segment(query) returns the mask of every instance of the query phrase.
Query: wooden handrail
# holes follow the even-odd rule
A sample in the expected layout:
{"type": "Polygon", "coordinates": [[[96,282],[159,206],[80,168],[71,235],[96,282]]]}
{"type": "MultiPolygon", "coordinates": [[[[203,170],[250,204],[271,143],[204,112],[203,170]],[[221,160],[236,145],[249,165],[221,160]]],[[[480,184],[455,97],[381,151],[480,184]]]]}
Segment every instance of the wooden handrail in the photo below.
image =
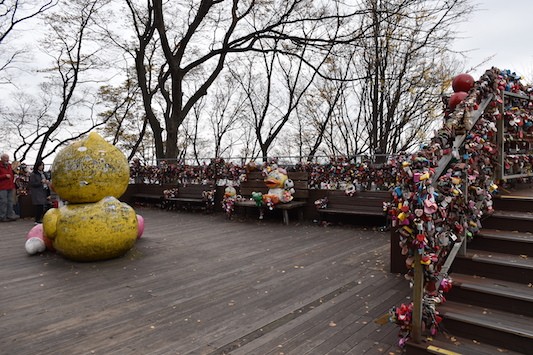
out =
{"type": "MultiPolygon", "coordinates": [[[[446,170],[453,156],[452,153],[453,151],[458,149],[462,146],[467,135],[471,131],[468,131],[461,135],[456,136],[451,148],[451,151],[447,154],[442,156],[438,163],[433,179],[433,184],[435,184],[438,179],[446,170]]],[[[469,127],[474,127],[488,105],[489,105],[493,98],[493,94],[489,94],[486,99],[481,102],[477,110],[473,114],[471,118],[469,123],[469,127]]]]}

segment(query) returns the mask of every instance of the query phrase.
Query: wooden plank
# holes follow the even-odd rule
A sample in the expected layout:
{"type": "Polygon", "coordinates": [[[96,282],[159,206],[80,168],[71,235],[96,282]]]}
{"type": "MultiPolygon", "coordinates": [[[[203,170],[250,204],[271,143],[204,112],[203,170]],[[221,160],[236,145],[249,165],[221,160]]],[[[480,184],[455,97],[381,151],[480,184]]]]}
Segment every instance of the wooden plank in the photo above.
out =
{"type": "Polygon", "coordinates": [[[318,210],[319,214],[330,214],[335,215],[339,214],[348,215],[358,215],[379,216],[385,216],[383,212],[384,211],[372,210],[359,210],[333,209],[328,208],[324,209],[320,209],[318,210]]]}
{"type": "Polygon", "coordinates": [[[467,250],[466,256],[477,262],[493,264],[507,265],[518,268],[522,268],[526,270],[533,271],[533,259],[523,257],[519,255],[512,255],[501,253],[487,251],[475,250],[467,250]]]}
{"type": "Polygon", "coordinates": [[[517,299],[527,301],[533,303],[533,289],[527,285],[502,280],[498,280],[470,275],[453,273],[452,278],[453,276],[453,284],[469,290],[473,290],[481,293],[490,294],[507,297],[513,299],[517,299]]]}
{"type": "Polygon", "coordinates": [[[533,318],[520,315],[503,312],[496,310],[473,306],[449,301],[441,306],[442,310],[441,313],[444,317],[475,325],[479,325],[491,329],[495,329],[512,334],[516,334],[525,338],[533,339],[533,318]],[[498,322],[494,322],[494,319],[498,319],[498,322]]]}
{"type": "Polygon", "coordinates": [[[343,200],[328,200],[327,206],[333,208],[354,209],[373,208],[377,208],[383,210],[383,201],[375,199],[370,200],[368,199],[347,199],[343,200]]]}
{"type": "Polygon", "coordinates": [[[533,234],[530,232],[526,232],[506,231],[494,229],[487,229],[483,228],[480,233],[484,239],[493,239],[509,241],[517,242],[522,243],[526,243],[530,244],[533,243],[533,234]]]}
{"type": "Polygon", "coordinates": [[[164,196],[160,195],[143,193],[136,193],[138,194],[133,194],[132,197],[139,199],[156,199],[158,200],[162,198],[164,196]]]}
{"type": "Polygon", "coordinates": [[[201,198],[192,198],[178,197],[176,198],[165,198],[165,201],[177,202],[194,203],[205,203],[205,201],[201,198]]]}

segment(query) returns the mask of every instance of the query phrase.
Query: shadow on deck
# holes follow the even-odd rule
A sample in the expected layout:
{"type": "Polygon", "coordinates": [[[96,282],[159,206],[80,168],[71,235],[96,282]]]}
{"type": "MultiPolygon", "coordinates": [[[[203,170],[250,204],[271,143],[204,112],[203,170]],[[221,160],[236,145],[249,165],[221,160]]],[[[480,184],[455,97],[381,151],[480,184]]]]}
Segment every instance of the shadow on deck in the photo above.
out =
{"type": "Polygon", "coordinates": [[[146,222],[145,235],[125,257],[104,262],[84,263],[72,262],[50,252],[35,256],[27,256],[24,249],[25,234],[34,226],[30,219],[1,224],[0,253],[1,292],[0,329],[0,354],[338,354],[400,354],[397,344],[397,326],[375,322],[393,306],[408,301],[409,288],[402,276],[389,273],[389,233],[349,226],[325,228],[310,224],[284,226],[279,221],[225,220],[223,214],[210,215],[139,208],[138,213],[144,216],[146,222]]]}

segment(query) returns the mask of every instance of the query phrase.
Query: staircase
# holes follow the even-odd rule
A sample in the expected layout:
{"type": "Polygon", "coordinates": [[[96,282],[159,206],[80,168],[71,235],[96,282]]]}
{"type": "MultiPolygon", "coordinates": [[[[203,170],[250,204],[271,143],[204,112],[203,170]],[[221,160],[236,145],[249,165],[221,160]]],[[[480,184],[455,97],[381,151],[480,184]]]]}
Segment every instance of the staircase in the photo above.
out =
{"type": "Polygon", "coordinates": [[[483,228],[473,241],[469,243],[466,255],[457,256],[450,271],[453,282],[453,289],[445,296],[448,301],[437,308],[443,318],[443,332],[432,341],[420,344],[409,343],[406,354],[448,353],[471,354],[533,354],[533,212],[533,193],[526,191],[530,196],[502,196],[494,201],[495,213],[483,221],[483,228]]]}

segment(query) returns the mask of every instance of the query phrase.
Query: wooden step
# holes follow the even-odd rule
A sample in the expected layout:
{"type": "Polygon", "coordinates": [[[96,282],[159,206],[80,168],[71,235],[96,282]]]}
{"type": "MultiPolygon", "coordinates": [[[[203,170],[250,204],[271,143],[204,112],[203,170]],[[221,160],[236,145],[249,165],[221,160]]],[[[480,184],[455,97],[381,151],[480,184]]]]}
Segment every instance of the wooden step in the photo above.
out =
{"type": "Polygon", "coordinates": [[[449,333],[468,338],[481,342],[508,349],[526,354],[531,352],[533,348],[533,318],[529,317],[491,309],[448,301],[439,307],[439,312],[444,318],[442,324],[449,333]]]}
{"type": "Polygon", "coordinates": [[[524,353],[512,351],[506,348],[483,343],[476,340],[468,339],[444,333],[440,333],[436,338],[430,338],[425,340],[419,344],[409,341],[406,345],[406,355],[442,354],[445,355],[492,355],[496,354],[513,355],[519,355],[524,353]]]}
{"type": "Polygon", "coordinates": [[[509,211],[500,210],[496,210],[489,216],[483,220],[482,224],[483,228],[515,231],[524,232],[529,232],[533,231],[533,212],[509,211]]]}
{"type": "Polygon", "coordinates": [[[518,195],[518,196],[503,195],[493,198],[493,205],[495,210],[504,210],[517,211],[528,212],[533,210],[533,197],[529,196],[522,196],[518,195]]]}
{"type": "Polygon", "coordinates": [[[533,258],[526,255],[513,255],[501,253],[479,250],[469,248],[466,255],[458,255],[455,259],[450,272],[474,275],[525,284],[533,283],[533,258]]]}
{"type": "Polygon", "coordinates": [[[474,249],[491,251],[521,255],[527,255],[533,258],[533,234],[529,232],[506,231],[495,229],[482,228],[480,231],[468,245],[470,247],[474,249]]]}
{"type": "Polygon", "coordinates": [[[447,300],[475,305],[523,315],[533,317],[533,289],[530,285],[499,280],[492,279],[478,276],[455,273],[451,275],[453,282],[453,287],[446,295],[447,300]]]}

